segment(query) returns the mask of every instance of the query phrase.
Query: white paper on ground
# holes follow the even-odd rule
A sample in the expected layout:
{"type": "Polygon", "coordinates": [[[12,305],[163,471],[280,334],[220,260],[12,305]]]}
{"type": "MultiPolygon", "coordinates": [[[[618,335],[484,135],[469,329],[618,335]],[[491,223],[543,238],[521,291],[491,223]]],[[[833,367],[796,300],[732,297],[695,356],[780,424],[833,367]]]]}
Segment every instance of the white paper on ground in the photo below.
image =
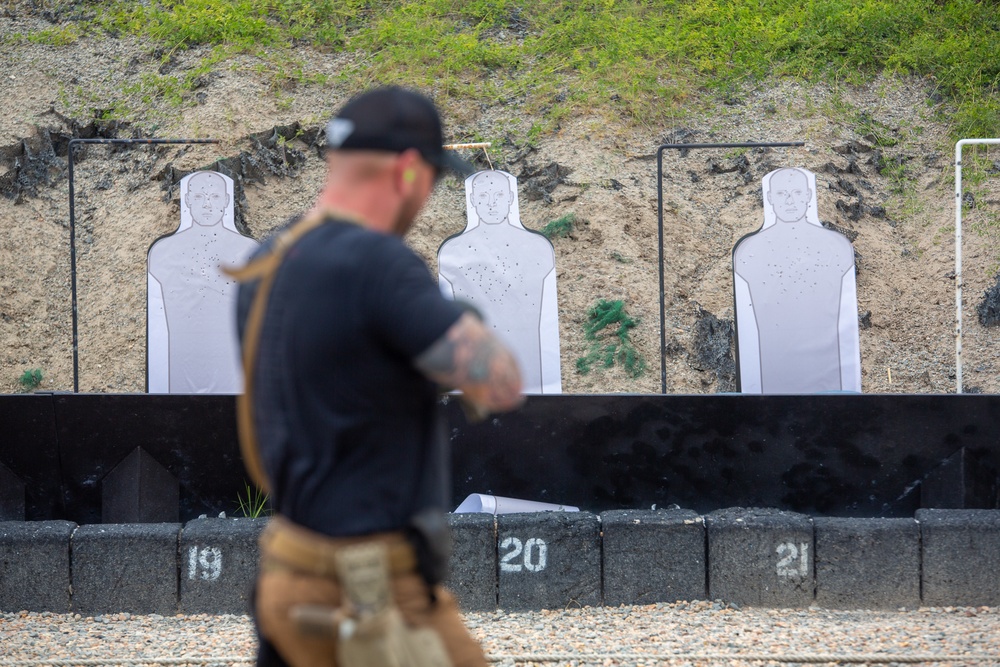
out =
{"type": "Polygon", "coordinates": [[[579,507],[539,502],[475,493],[469,495],[454,511],[454,513],[484,513],[497,515],[504,514],[554,511],[579,512],[579,507]]]}

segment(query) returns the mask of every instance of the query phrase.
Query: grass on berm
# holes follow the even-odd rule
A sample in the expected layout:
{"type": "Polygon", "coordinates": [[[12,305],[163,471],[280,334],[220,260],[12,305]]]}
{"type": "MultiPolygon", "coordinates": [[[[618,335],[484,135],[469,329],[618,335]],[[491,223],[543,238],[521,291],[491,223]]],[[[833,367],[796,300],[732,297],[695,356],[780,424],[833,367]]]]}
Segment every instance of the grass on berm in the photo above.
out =
{"type": "Polygon", "coordinates": [[[9,38],[63,45],[87,33],[132,34],[161,45],[164,56],[196,44],[214,47],[201,66],[182,76],[150,77],[141,91],[184,104],[197,78],[237,51],[261,56],[266,74],[303,83],[328,83],[322,76],[305,74],[297,47],[304,45],[326,51],[349,51],[360,55],[336,77],[351,91],[375,82],[398,82],[430,88],[462,102],[523,104],[551,124],[579,110],[613,108],[615,113],[641,123],[657,123],[694,93],[708,91],[725,95],[769,75],[852,83],[864,82],[880,72],[915,74],[933,80],[943,98],[953,102],[951,125],[955,137],[996,136],[1000,130],[1000,102],[996,93],[1000,71],[1000,5],[992,0],[267,0],[165,0],[148,2],[52,0],[41,4],[59,20],[50,28],[9,38]]]}

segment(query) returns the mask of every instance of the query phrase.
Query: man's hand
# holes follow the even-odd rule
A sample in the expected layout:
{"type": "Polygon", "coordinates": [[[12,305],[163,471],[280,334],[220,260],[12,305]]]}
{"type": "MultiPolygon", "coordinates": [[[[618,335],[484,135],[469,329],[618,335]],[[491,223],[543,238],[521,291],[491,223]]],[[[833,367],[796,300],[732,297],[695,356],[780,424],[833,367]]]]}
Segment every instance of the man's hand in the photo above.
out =
{"type": "Polygon", "coordinates": [[[463,399],[475,415],[482,416],[491,412],[512,410],[523,403],[521,374],[513,356],[483,324],[477,317],[467,311],[444,334],[416,359],[415,365],[428,377],[445,387],[452,387],[463,391],[463,399]]]}

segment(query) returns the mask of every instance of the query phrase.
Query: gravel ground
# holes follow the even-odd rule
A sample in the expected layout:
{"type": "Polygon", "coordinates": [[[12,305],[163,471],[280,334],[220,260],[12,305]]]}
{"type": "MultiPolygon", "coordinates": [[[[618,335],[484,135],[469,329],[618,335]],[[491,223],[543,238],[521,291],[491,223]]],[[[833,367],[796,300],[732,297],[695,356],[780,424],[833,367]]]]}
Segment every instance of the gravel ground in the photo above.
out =
{"type": "MultiPolygon", "coordinates": [[[[890,612],[859,611],[742,609],[716,602],[684,603],[512,613],[502,611],[466,614],[467,623],[491,659],[503,667],[528,664],[621,666],[678,665],[857,664],[1000,665],[1000,608],[928,608],[890,612]]],[[[167,617],[120,614],[93,617],[23,612],[0,615],[0,666],[53,664],[64,665],[239,665],[252,663],[255,645],[251,622],[246,616],[200,615],[167,617]]]]}

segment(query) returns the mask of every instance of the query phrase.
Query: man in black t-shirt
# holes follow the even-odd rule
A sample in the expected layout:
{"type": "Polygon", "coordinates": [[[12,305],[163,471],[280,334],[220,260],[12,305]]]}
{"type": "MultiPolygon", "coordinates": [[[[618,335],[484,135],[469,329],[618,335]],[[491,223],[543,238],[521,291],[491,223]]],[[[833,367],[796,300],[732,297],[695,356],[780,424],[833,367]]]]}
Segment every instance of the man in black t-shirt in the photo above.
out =
{"type": "Polygon", "coordinates": [[[408,629],[431,629],[442,641],[449,665],[484,667],[485,657],[462,625],[453,597],[439,585],[441,560],[426,556],[435,546],[425,527],[444,514],[450,497],[447,443],[438,416],[437,395],[442,388],[458,388],[469,409],[480,414],[513,409],[522,403],[520,374],[513,357],[472,313],[443,298],[423,261],[401,241],[445,168],[464,170],[465,164],[443,151],[441,123],[431,101],[415,93],[395,87],[378,89],[352,99],[327,126],[328,180],[313,209],[265,244],[242,272],[238,316],[248,383],[240,413],[244,461],[267,488],[276,514],[262,537],[262,565],[256,591],[255,612],[260,640],[259,665],[333,665],[352,667],[342,616],[323,612],[354,613],[342,554],[359,544],[384,544],[394,601],[408,629]]]}

